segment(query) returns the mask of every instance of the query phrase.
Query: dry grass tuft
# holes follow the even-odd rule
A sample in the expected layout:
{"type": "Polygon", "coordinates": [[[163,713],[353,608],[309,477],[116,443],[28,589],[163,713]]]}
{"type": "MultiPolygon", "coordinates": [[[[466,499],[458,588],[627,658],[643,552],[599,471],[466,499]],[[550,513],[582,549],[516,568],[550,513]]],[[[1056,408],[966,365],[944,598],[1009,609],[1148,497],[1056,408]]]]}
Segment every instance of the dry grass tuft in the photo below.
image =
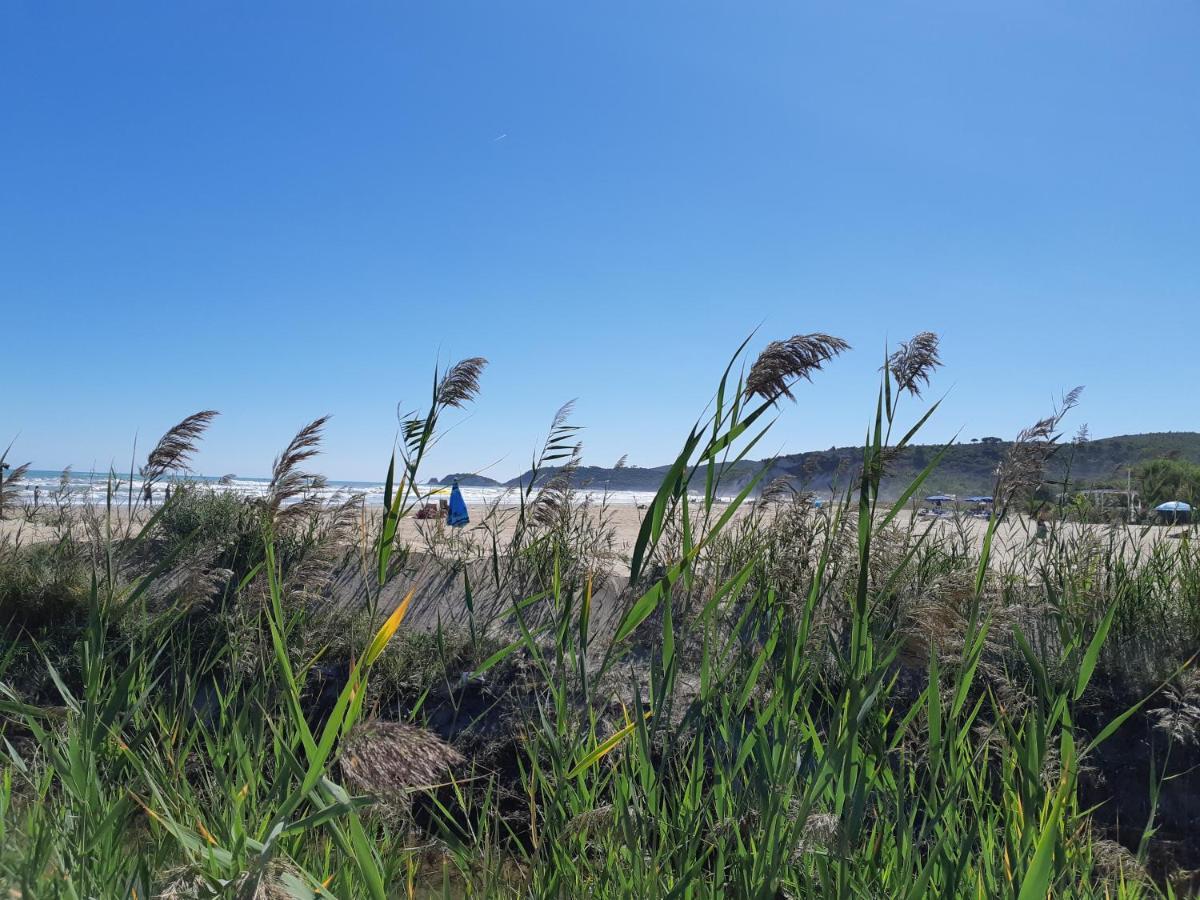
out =
{"type": "Polygon", "coordinates": [[[1144,884],[1149,880],[1149,876],[1135,854],[1119,843],[1113,840],[1101,839],[1093,842],[1092,851],[1099,873],[1106,881],[1116,884],[1144,884]]]}
{"type": "Polygon", "coordinates": [[[772,341],[761,353],[751,368],[745,387],[745,396],[759,396],[770,402],[776,402],[782,397],[794,400],[791,388],[798,379],[811,380],[813,373],[820,370],[823,364],[850,347],[845,340],[822,333],[804,335],[796,335],[784,341],[772,341]]]}
{"type": "Polygon", "coordinates": [[[452,768],[464,762],[462,754],[434,734],[422,728],[398,722],[375,721],[356,726],[347,737],[342,747],[339,763],[343,776],[352,790],[369,794],[389,803],[407,803],[409,793],[418,789],[432,787],[445,782],[452,768]]]}
{"type": "Polygon", "coordinates": [[[1165,734],[1174,742],[1185,745],[1200,744],[1200,670],[1191,668],[1179,675],[1164,691],[1165,705],[1151,711],[1150,715],[1154,728],[1165,734]]]}
{"type": "Polygon", "coordinates": [[[276,859],[270,863],[266,872],[258,875],[247,872],[229,880],[208,878],[188,869],[177,870],[169,875],[167,884],[155,895],[155,900],[206,900],[224,897],[232,897],[241,900],[292,900],[306,894],[295,889],[288,882],[302,889],[305,885],[295,868],[276,859]]]}

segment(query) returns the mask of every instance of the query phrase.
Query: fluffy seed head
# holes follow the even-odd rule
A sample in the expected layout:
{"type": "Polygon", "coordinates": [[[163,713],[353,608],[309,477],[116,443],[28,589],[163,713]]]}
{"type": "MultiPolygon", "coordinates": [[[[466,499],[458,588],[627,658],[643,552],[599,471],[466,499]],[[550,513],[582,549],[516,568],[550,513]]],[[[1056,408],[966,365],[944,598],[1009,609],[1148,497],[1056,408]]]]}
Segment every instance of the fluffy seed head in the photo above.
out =
{"type": "Polygon", "coordinates": [[[302,470],[301,466],[319,453],[319,447],[323,434],[323,429],[330,417],[322,416],[302,428],[292,439],[281,455],[275,459],[266,501],[271,517],[277,516],[284,505],[312,490],[321,479],[302,470]]]}
{"type": "Polygon", "coordinates": [[[433,786],[445,781],[451,769],[465,761],[460,753],[431,732],[415,726],[397,722],[375,721],[354,727],[342,747],[339,765],[347,784],[355,790],[393,801],[403,798],[414,789],[433,786]]]}
{"type": "Polygon", "coordinates": [[[437,401],[440,406],[462,408],[479,394],[480,387],[480,375],[489,362],[483,357],[473,357],[458,362],[447,371],[438,384],[437,393],[437,401]]]}
{"type": "Polygon", "coordinates": [[[889,357],[888,367],[895,381],[898,391],[908,391],[911,395],[919,397],[923,386],[928,386],[933,371],[942,365],[939,355],[939,337],[932,332],[925,331],[918,334],[909,341],[901,343],[896,351],[889,357]]]}
{"type": "Polygon", "coordinates": [[[1022,430],[1010,446],[997,471],[996,487],[994,493],[1001,507],[1007,507],[1012,501],[1033,491],[1042,484],[1046,464],[1058,448],[1059,433],[1058,428],[1065,415],[1078,404],[1083,388],[1079,386],[1067,393],[1053,414],[1022,430]]]}
{"type": "Polygon", "coordinates": [[[1166,735],[1173,741],[1182,745],[1200,744],[1200,669],[1192,668],[1179,675],[1164,691],[1165,704],[1150,713],[1154,728],[1166,735]]]}
{"type": "Polygon", "coordinates": [[[195,453],[199,440],[211,422],[218,414],[215,410],[205,410],[187,417],[165,433],[148,456],[147,460],[140,473],[145,482],[154,482],[168,472],[186,468],[191,455],[195,453]]]}
{"type": "Polygon", "coordinates": [[[794,400],[791,388],[798,379],[811,380],[813,373],[820,370],[825,362],[849,348],[849,344],[840,338],[821,333],[813,333],[794,336],[784,341],[774,341],[763,350],[751,368],[745,387],[746,397],[758,396],[770,402],[777,402],[782,396],[794,400]]]}

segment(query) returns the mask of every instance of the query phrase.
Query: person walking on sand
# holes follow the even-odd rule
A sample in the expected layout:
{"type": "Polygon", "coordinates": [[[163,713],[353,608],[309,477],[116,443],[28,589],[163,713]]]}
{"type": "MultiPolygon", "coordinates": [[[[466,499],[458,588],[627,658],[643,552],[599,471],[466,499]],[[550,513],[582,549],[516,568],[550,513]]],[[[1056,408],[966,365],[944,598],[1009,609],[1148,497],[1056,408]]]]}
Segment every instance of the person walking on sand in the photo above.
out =
{"type": "Polygon", "coordinates": [[[170,484],[165,487],[164,496],[164,505],[169,504],[171,499],[172,491],[170,484]]]}
{"type": "Polygon", "coordinates": [[[1040,507],[1035,514],[1036,531],[1034,537],[1034,541],[1045,540],[1048,538],[1049,515],[1045,510],[1045,506],[1040,507]]]}
{"type": "Polygon", "coordinates": [[[153,488],[152,483],[148,482],[144,485],[143,496],[144,500],[148,508],[153,505],[153,488]]]}

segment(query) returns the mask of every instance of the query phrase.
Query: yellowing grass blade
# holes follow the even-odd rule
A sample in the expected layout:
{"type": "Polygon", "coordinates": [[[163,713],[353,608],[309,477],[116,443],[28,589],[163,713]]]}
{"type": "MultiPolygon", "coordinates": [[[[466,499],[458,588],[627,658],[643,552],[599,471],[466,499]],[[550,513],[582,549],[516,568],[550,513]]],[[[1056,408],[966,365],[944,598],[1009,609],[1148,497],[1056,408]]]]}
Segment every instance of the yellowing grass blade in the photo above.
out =
{"type": "Polygon", "coordinates": [[[380,628],[365,653],[363,662],[365,666],[370,666],[385,648],[403,621],[415,592],[415,586],[408,593],[380,628]]]}
{"type": "MultiPolygon", "coordinates": [[[[637,726],[637,722],[633,721],[624,726],[590,752],[575,766],[568,772],[567,778],[574,777],[592,766],[618,746],[637,726]]],[[[645,718],[649,718],[652,713],[648,710],[645,718]]]]}
{"type": "Polygon", "coordinates": [[[592,602],[593,582],[593,577],[590,573],[588,576],[579,618],[579,639],[580,649],[586,652],[587,646],[592,602]]]}

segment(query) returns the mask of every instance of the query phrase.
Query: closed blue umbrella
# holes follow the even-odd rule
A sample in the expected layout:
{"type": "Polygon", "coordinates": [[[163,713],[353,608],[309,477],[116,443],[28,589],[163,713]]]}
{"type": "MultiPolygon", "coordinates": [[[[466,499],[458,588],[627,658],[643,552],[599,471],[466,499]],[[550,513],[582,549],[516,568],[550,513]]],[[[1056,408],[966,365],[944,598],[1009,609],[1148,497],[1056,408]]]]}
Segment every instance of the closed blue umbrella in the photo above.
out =
{"type": "Polygon", "coordinates": [[[466,504],[456,479],[452,485],[448,508],[447,524],[452,527],[461,527],[469,523],[469,516],[466,504]]]}

